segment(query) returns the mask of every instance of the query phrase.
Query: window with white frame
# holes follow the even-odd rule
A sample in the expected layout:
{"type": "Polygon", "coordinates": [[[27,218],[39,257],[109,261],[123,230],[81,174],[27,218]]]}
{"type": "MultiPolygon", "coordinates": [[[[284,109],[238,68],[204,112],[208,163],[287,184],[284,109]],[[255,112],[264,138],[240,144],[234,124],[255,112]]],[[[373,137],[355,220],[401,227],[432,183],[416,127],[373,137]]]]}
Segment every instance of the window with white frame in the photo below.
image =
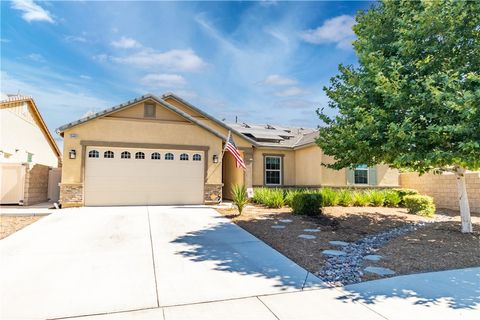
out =
{"type": "Polygon", "coordinates": [[[111,151],[105,151],[104,154],[104,158],[114,158],[114,153],[111,151]]]}
{"type": "Polygon", "coordinates": [[[282,157],[278,156],[265,156],[265,165],[264,169],[265,177],[265,184],[268,185],[281,185],[282,177],[282,157]]]}
{"type": "Polygon", "coordinates": [[[368,166],[366,165],[358,165],[354,170],[354,183],[357,184],[367,184],[369,183],[368,170],[368,166]]]}
{"type": "Polygon", "coordinates": [[[125,151],[121,153],[121,159],[130,159],[131,157],[131,153],[127,151],[125,151]]]}
{"type": "Polygon", "coordinates": [[[194,154],[192,158],[194,162],[195,161],[201,161],[201,155],[199,154],[194,154]]]}
{"type": "Polygon", "coordinates": [[[161,158],[161,157],[160,153],[156,152],[155,152],[151,154],[151,159],[154,160],[160,160],[161,158]]]}
{"type": "Polygon", "coordinates": [[[145,153],[143,152],[136,152],[135,155],[135,159],[145,159],[145,153]]]}
{"type": "Polygon", "coordinates": [[[89,151],[89,155],[88,153],[89,158],[99,158],[99,152],[96,150],[93,150],[89,151]]]}
{"type": "Polygon", "coordinates": [[[171,153],[166,153],[164,157],[165,157],[165,160],[174,160],[174,155],[171,153]]]}
{"type": "Polygon", "coordinates": [[[183,153],[183,154],[180,155],[180,159],[181,161],[185,161],[189,160],[189,158],[188,154],[183,153]]]}

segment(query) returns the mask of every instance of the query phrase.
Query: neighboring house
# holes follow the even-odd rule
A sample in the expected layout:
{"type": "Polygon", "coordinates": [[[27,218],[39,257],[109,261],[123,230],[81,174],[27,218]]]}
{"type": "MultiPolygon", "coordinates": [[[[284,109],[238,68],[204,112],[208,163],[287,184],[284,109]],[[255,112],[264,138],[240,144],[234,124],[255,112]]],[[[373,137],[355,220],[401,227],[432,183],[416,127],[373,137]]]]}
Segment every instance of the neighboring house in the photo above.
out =
{"type": "Polygon", "coordinates": [[[0,102],[0,160],[1,204],[21,204],[28,205],[46,201],[50,198],[58,198],[58,184],[50,183],[50,196],[48,182],[52,177],[51,168],[58,168],[61,161],[61,154],[40,113],[33,99],[29,97],[14,95],[4,96],[0,102]],[[55,188],[57,192],[55,197],[55,188]]]}
{"type": "Polygon", "coordinates": [[[243,184],[249,188],[256,186],[287,187],[354,186],[398,186],[398,172],[385,166],[371,168],[361,167],[354,171],[346,170],[335,171],[321,166],[321,162],[332,162],[331,158],[324,155],[314,141],[318,131],[310,129],[280,127],[268,125],[228,124],[216,119],[172,93],[161,96],[146,95],[60,127],[57,131],[64,139],[64,156],[60,199],[63,206],[101,205],[195,204],[216,202],[224,198],[230,198],[232,184],[243,184]],[[234,159],[229,153],[221,154],[229,130],[246,163],[246,171],[236,168],[234,159]]]}

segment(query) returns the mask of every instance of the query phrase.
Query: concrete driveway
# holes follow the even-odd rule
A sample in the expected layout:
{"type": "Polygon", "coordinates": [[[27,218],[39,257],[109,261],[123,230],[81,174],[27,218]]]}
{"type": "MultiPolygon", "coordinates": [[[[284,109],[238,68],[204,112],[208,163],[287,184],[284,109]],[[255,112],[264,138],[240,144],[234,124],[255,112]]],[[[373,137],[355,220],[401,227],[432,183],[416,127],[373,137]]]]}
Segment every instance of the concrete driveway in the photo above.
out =
{"type": "Polygon", "coordinates": [[[0,319],[26,318],[31,319],[57,318],[111,313],[234,299],[322,287],[320,280],[259,240],[221,216],[215,210],[205,207],[95,207],[61,210],[10,236],[0,242],[1,267],[0,272],[0,319]]]}

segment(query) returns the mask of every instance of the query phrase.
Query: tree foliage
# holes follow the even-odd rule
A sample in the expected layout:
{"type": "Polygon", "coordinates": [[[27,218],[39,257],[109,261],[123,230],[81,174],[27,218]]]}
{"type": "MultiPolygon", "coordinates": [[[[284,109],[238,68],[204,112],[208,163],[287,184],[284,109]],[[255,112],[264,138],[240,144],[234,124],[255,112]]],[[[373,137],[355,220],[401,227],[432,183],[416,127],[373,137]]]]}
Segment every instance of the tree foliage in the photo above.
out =
{"type": "Polygon", "coordinates": [[[358,67],[340,65],[338,75],[331,79],[330,87],[324,89],[330,99],[329,107],[338,110],[338,116],[330,117],[321,110],[317,111],[325,126],[321,128],[317,143],[327,155],[333,156],[336,162],[327,166],[337,169],[363,164],[371,165],[385,163],[395,167],[412,169],[422,173],[437,168],[456,166],[472,169],[480,168],[480,1],[384,1],[355,16],[357,23],[353,28],[358,39],[353,44],[359,61],[358,67]]]}

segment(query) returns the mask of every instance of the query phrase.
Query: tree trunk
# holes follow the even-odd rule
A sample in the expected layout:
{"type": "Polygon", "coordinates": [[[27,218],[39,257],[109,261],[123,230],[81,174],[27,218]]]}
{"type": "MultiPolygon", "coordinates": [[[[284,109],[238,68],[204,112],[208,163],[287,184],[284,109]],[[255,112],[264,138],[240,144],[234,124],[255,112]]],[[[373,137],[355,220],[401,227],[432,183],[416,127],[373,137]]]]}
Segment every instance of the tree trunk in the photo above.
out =
{"type": "Polygon", "coordinates": [[[472,228],[471,218],[469,205],[466,187],[465,176],[465,168],[460,167],[455,171],[457,182],[458,197],[459,201],[461,218],[462,226],[462,233],[470,233],[473,231],[472,228]]]}

